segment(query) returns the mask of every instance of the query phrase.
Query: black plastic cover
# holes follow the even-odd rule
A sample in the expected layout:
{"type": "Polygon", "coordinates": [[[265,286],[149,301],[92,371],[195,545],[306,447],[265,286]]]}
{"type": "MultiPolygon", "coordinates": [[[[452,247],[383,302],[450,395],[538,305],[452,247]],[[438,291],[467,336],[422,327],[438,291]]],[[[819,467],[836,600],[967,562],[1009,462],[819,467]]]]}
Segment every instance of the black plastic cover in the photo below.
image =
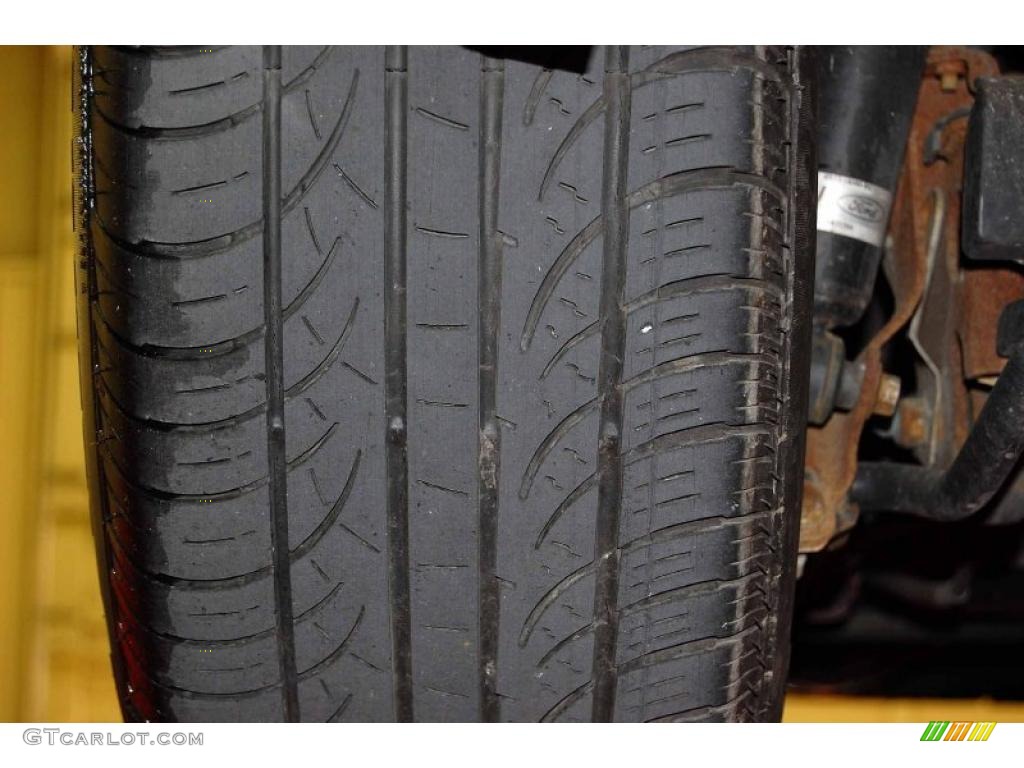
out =
{"type": "Polygon", "coordinates": [[[969,119],[965,161],[965,180],[962,222],[962,246],[967,255],[973,259],[1024,260],[1024,77],[999,77],[995,78],[979,78],[976,84],[976,100],[969,119]]]}

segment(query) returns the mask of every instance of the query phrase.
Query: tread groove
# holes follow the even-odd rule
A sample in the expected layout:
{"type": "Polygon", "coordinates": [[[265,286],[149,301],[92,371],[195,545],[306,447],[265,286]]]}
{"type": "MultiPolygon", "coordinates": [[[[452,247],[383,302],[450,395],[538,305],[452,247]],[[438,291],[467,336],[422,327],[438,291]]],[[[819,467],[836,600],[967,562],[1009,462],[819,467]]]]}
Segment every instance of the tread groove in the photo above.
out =
{"type": "Polygon", "coordinates": [[[478,277],[479,325],[478,334],[479,406],[478,464],[479,522],[479,668],[481,721],[496,722],[500,719],[500,699],[496,693],[497,658],[499,641],[500,585],[496,578],[501,436],[497,415],[498,361],[502,275],[502,238],[498,225],[504,74],[504,64],[499,59],[484,58],[482,63],[479,152],[479,245],[481,253],[478,277]]]}
{"type": "Polygon", "coordinates": [[[620,446],[623,421],[623,400],[620,385],[623,367],[626,316],[622,306],[626,272],[629,214],[627,195],[631,101],[627,47],[609,47],[606,51],[605,76],[605,107],[602,191],[602,216],[604,223],[600,315],[602,319],[598,382],[600,413],[598,456],[598,494],[596,520],[593,668],[592,722],[609,722],[613,720],[617,679],[616,658],[618,623],[619,516],[622,504],[623,463],[620,446]]]}
{"type": "Polygon", "coordinates": [[[391,619],[394,699],[395,718],[400,722],[413,721],[408,508],[407,400],[408,381],[406,348],[407,214],[407,114],[408,110],[407,51],[404,46],[388,46],[385,55],[385,144],[386,166],[384,216],[384,305],[386,461],[389,598],[391,619]]]}
{"type": "Polygon", "coordinates": [[[265,46],[263,50],[263,96],[265,107],[263,115],[263,236],[265,341],[267,405],[267,443],[275,613],[278,633],[278,651],[284,719],[290,722],[299,721],[298,676],[296,665],[290,555],[288,535],[287,480],[288,468],[285,439],[281,224],[282,214],[281,185],[281,46],[265,46]]]}

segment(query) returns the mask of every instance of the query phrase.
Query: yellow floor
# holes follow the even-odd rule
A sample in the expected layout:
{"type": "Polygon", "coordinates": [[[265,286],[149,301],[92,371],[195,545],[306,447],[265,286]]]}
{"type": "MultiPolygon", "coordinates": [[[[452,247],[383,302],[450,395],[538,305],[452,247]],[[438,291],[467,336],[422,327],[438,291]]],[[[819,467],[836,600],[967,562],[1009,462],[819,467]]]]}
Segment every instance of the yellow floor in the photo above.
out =
{"type": "MultiPolygon", "coordinates": [[[[0,278],[0,454],[0,642],[0,721],[114,721],[120,719],[112,682],[89,525],[84,473],[76,357],[70,182],[71,129],[70,96],[71,51],[65,47],[0,47],[0,102],[8,107],[0,111],[0,278]]],[[[1024,704],[996,704],[985,701],[915,701],[800,695],[789,696],[784,717],[789,721],[833,721],[1024,720],[1024,704]]]]}
{"type": "Polygon", "coordinates": [[[783,722],[928,722],[933,720],[1017,722],[1024,722],[1024,702],[1003,703],[985,699],[969,700],[934,699],[895,699],[862,697],[801,694],[791,693],[786,698],[783,722]]]}
{"type": "Polygon", "coordinates": [[[0,102],[7,106],[0,113],[0,214],[0,421],[5,426],[0,446],[0,656],[0,720],[117,720],[119,715],[109,669],[106,633],[100,602],[85,489],[75,327],[70,173],[71,147],[70,79],[72,54],[68,47],[0,47],[0,102]]]}

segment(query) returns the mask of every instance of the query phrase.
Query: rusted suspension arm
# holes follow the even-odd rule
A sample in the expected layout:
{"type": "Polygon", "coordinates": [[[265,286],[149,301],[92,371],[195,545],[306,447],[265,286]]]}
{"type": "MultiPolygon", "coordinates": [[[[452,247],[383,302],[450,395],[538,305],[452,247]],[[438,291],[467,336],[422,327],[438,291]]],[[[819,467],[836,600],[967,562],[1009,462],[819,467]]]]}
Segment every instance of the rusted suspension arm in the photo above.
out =
{"type": "MultiPolygon", "coordinates": [[[[960,451],[946,472],[932,468],[891,463],[860,463],[850,495],[863,511],[890,511],[908,513],[940,521],[953,521],[968,517],[983,508],[1004,485],[1024,452],[1024,313],[1024,303],[1018,302],[1005,312],[999,335],[1013,335],[1009,358],[960,451]]],[[[1003,522],[1024,520],[1024,504],[1012,509],[1013,520],[1004,518],[1003,522]]]]}

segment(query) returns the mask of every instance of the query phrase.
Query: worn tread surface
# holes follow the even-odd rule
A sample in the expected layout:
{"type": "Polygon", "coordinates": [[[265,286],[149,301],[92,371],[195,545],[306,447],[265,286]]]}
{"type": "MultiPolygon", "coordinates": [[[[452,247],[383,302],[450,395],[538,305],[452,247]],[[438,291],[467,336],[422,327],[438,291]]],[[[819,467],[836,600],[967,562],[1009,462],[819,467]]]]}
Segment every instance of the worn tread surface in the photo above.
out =
{"type": "Polygon", "coordinates": [[[201,48],[177,49],[82,48],[77,141],[83,389],[97,544],[125,718],[151,720],[766,720],[777,716],[786,664],[804,408],[810,184],[803,52],[787,48],[596,48],[583,76],[492,58],[461,48],[201,48]]]}

